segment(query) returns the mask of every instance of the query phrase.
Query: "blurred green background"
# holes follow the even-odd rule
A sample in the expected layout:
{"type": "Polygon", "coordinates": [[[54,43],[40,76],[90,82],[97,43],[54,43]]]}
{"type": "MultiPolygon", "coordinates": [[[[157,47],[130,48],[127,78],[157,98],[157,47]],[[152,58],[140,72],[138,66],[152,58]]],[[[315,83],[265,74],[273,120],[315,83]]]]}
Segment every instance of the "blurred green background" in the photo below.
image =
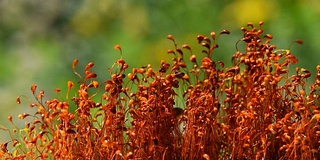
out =
{"type": "MultiPolygon", "coordinates": [[[[223,29],[231,30],[231,35],[220,37],[218,41],[219,47],[214,54],[214,58],[224,61],[230,64],[232,55],[235,51],[235,44],[241,37],[242,33],[239,29],[250,21],[257,25],[261,19],[265,22],[264,31],[273,35],[274,39],[272,43],[281,48],[288,48],[295,39],[302,39],[305,44],[291,46],[292,53],[299,58],[298,66],[306,68],[315,74],[315,68],[320,58],[320,18],[320,0],[285,0],[281,1],[273,0],[266,1],[262,0],[199,0],[195,1],[189,0],[94,0],[90,1],[80,0],[76,1],[56,0],[43,1],[39,0],[0,0],[0,7],[0,123],[8,127],[7,115],[12,115],[16,122],[18,113],[30,111],[28,99],[22,98],[22,104],[18,105],[15,101],[17,96],[24,95],[34,100],[30,92],[31,83],[37,84],[39,89],[45,90],[46,98],[58,97],[52,90],[58,86],[65,92],[68,80],[78,80],[71,68],[73,59],[79,59],[78,71],[82,71],[86,64],[91,61],[96,62],[93,70],[97,72],[100,82],[109,77],[108,69],[119,56],[119,52],[113,49],[114,44],[120,44],[123,51],[123,57],[131,67],[139,67],[143,65],[150,64],[157,68],[161,59],[171,60],[172,56],[165,53],[167,49],[173,48],[172,42],[166,39],[167,34],[172,34],[175,38],[179,45],[188,44],[192,47],[197,56],[202,56],[201,48],[197,43],[196,38],[197,34],[209,35],[211,31],[219,32],[223,29]]],[[[0,131],[0,143],[4,138],[4,132],[0,131]]]]}

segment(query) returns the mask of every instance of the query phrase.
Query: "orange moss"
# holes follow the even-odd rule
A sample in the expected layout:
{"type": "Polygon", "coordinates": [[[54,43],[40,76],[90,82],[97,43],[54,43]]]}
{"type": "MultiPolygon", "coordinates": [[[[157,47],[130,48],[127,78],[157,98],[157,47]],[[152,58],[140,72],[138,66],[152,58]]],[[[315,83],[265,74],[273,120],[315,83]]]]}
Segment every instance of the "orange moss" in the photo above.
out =
{"type": "MultiPolygon", "coordinates": [[[[19,115],[20,120],[31,117],[32,121],[27,121],[25,128],[19,131],[8,131],[11,136],[18,134],[19,138],[1,144],[0,157],[19,159],[25,157],[32,159],[43,159],[47,158],[62,159],[211,159],[315,159],[320,156],[320,99],[319,95],[320,85],[320,66],[317,67],[316,79],[313,84],[307,85],[306,81],[312,74],[304,68],[296,68],[296,74],[289,75],[289,66],[299,61],[289,50],[277,49],[275,45],[270,44],[273,35],[263,33],[261,21],[257,29],[249,22],[247,28],[242,27],[243,36],[237,43],[246,43],[244,53],[238,50],[232,57],[233,66],[227,68],[222,61],[212,61],[212,53],[219,46],[215,43],[218,35],[231,33],[227,30],[222,31],[217,35],[213,31],[209,37],[201,35],[197,36],[197,41],[205,48],[202,52],[206,55],[201,61],[197,60],[196,56],[188,45],[184,45],[180,48],[171,34],[167,38],[174,43],[174,48],[168,50],[168,54],[173,54],[172,64],[161,60],[161,67],[156,71],[149,65],[138,68],[133,68],[131,72],[126,74],[129,65],[122,58],[116,61],[109,70],[112,78],[101,82],[95,81],[97,75],[89,70],[95,65],[91,61],[85,68],[83,77],[76,71],[77,59],[72,64],[72,70],[82,80],[78,83],[68,82],[68,92],[65,100],[53,99],[43,102],[44,91],[37,91],[37,85],[31,85],[31,90],[36,100],[30,107],[37,107],[37,112],[32,114],[24,113],[19,115]],[[185,108],[177,108],[175,102],[177,98],[182,99],[185,108]],[[92,100],[100,90],[104,90],[99,102],[92,100]],[[69,112],[69,105],[77,105],[75,113],[69,112]],[[188,60],[183,50],[190,51],[191,55],[188,60]],[[185,89],[182,94],[177,93],[178,88],[185,89]],[[75,89],[77,94],[68,94],[75,89]],[[8,145],[12,146],[14,150],[8,150],[8,145]],[[310,91],[305,90],[309,87],[310,91]]],[[[114,48],[121,51],[121,47],[117,44],[114,48]]],[[[8,116],[8,120],[13,123],[12,117],[8,116]]],[[[60,89],[56,87],[55,91],[59,93],[60,89]]],[[[20,96],[16,100],[20,104],[20,96]]],[[[298,39],[296,43],[303,43],[298,39]]]]}

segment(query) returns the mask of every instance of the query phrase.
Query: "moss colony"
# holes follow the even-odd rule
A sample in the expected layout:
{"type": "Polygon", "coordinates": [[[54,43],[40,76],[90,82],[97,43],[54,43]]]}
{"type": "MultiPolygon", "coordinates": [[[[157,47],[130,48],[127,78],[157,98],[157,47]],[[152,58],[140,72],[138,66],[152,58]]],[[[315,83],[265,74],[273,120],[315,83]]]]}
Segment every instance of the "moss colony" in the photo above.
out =
{"type": "MultiPolygon", "coordinates": [[[[299,61],[289,50],[279,49],[271,43],[272,35],[263,33],[262,21],[256,29],[251,22],[246,28],[242,26],[243,36],[236,44],[236,51],[232,58],[232,67],[225,67],[224,62],[212,60],[214,50],[218,47],[216,40],[219,35],[230,34],[229,30],[224,30],[217,34],[213,31],[209,37],[201,35],[197,36],[197,42],[204,47],[202,53],[194,54],[188,45],[179,46],[171,34],[166,37],[175,44],[173,49],[169,49],[167,53],[173,56],[172,62],[161,61],[161,68],[155,69],[148,65],[128,71],[128,65],[122,57],[116,61],[109,70],[111,78],[101,82],[96,81],[97,74],[90,70],[94,65],[93,61],[87,64],[83,74],[76,72],[77,59],[72,64],[73,71],[81,80],[77,82],[67,81],[68,91],[66,98],[55,98],[48,100],[44,100],[44,91],[38,91],[36,85],[30,86],[36,102],[30,104],[30,108],[37,108],[36,113],[22,113],[18,117],[26,122],[25,128],[7,131],[13,139],[1,144],[0,156],[9,159],[44,159],[48,158],[55,159],[189,159],[306,159],[315,159],[320,156],[320,65],[317,66],[317,72],[313,83],[306,83],[311,74],[307,69],[296,67],[294,74],[289,74],[289,66],[299,61]],[[70,105],[76,106],[75,112],[70,111],[70,105]],[[196,59],[199,54],[206,55],[201,59],[196,59]],[[180,104],[176,104],[178,99],[180,104]]],[[[114,48],[121,52],[121,47],[117,44],[114,48]]],[[[9,115],[8,120],[14,125],[13,118],[9,115]]],[[[55,92],[60,93],[60,89],[56,88],[55,92]]],[[[16,100],[20,104],[20,96],[16,100]]],[[[303,43],[299,39],[296,43],[303,43]]]]}

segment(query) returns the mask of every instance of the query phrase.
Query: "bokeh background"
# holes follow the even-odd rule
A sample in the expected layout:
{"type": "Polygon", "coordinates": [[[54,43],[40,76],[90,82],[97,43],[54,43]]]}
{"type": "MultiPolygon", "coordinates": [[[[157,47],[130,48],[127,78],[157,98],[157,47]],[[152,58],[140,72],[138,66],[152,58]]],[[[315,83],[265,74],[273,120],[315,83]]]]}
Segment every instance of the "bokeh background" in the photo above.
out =
{"type": "MultiPolygon", "coordinates": [[[[91,61],[96,62],[93,70],[97,72],[100,82],[109,77],[108,69],[116,59],[120,58],[120,53],[112,48],[116,44],[120,44],[123,51],[123,57],[131,67],[139,67],[143,65],[150,64],[157,68],[161,59],[171,60],[171,56],[166,54],[167,49],[173,48],[172,42],[166,39],[167,34],[172,34],[175,38],[179,45],[188,44],[192,47],[197,56],[202,56],[201,47],[197,44],[196,35],[201,34],[209,36],[211,31],[219,32],[223,29],[231,30],[231,35],[221,36],[218,40],[219,47],[214,54],[214,58],[230,64],[232,55],[235,51],[235,44],[241,37],[240,28],[250,21],[257,25],[261,19],[265,22],[264,31],[273,35],[274,39],[272,43],[281,48],[288,48],[295,39],[303,39],[304,45],[294,45],[290,48],[292,52],[299,60],[298,66],[306,68],[315,74],[315,66],[320,63],[320,0],[271,0],[267,1],[261,0],[160,0],[80,0],[74,1],[58,0],[0,0],[0,125],[9,126],[6,115],[12,115],[17,123],[17,114],[30,111],[28,99],[34,100],[30,92],[30,84],[37,84],[39,90],[45,90],[46,98],[60,98],[53,90],[57,87],[62,89],[63,94],[66,89],[68,80],[78,81],[71,68],[73,59],[79,59],[78,70],[82,71],[86,64],[91,61]],[[18,95],[24,95],[28,98],[21,98],[22,104],[18,105],[15,101],[18,95]]],[[[4,141],[6,133],[0,130],[0,142],[4,141]]]]}

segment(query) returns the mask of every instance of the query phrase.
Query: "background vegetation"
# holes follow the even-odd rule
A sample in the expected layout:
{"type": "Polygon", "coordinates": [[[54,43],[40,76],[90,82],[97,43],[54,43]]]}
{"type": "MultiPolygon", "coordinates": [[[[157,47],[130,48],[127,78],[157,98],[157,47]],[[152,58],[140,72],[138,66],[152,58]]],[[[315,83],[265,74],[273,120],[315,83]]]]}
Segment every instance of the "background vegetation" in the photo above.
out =
{"type": "MultiPolygon", "coordinates": [[[[182,1],[167,0],[157,1],[143,0],[137,1],[124,0],[120,2],[115,0],[77,1],[65,1],[61,0],[43,1],[36,0],[28,1],[16,1],[2,0],[0,4],[0,98],[1,105],[0,110],[0,123],[8,127],[7,115],[15,115],[31,108],[19,106],[14,102],[17,96],[23,94],[32,98],[29,90],[31,84],[36,83],[39,89],[45,90],[47,98],[54,94],[54,87],[60,87],[64,92],[67,88],[66,81],[78,78],[72,74],[71,65],[74,58],[80,59],[79,68],[83,68],[89,61],[94,61],[96,66],[93,70],[100,75],[108,76],[107,70],[120,55],[112,49],[115,44],[121,44],[124,58],[131,67],[138,67],[149,63],[158,68],[160,59],[170,59],[165,50],[172,48],[172,43],[166,39],[167,34],[172,34],[180,45],[188,43],[200,57],[200,47],[194,37],[199,34],[209,35],[210,31],[230,30],[232,34],[228,36],[224,36],[219,39],[220,48],[216,50],[215,57],[228,63],[235,50],[234,45],[241,33],[238,26],[244,26],[249,20],[256,24],[262,19],[265,23],[264,28],[266,33],[270,33],[276,38],[273,42],[280,48],[288,48],[291,42],[298,38],[304,40],[304,45],[291,47],[292,52],[299,60],[298,66],[308,68],[311,73],[315,73],[315,68],[320,59],[319,30],[320,3],[316,0],[270,1],[266,2],[253,0],[229,0],[221,2],[217,0],[182,1]]],[[[1,136],[0,141],[7,138],[1,136]]],[[[103,79],[106,77],[97,77],[103,79]]]]}

